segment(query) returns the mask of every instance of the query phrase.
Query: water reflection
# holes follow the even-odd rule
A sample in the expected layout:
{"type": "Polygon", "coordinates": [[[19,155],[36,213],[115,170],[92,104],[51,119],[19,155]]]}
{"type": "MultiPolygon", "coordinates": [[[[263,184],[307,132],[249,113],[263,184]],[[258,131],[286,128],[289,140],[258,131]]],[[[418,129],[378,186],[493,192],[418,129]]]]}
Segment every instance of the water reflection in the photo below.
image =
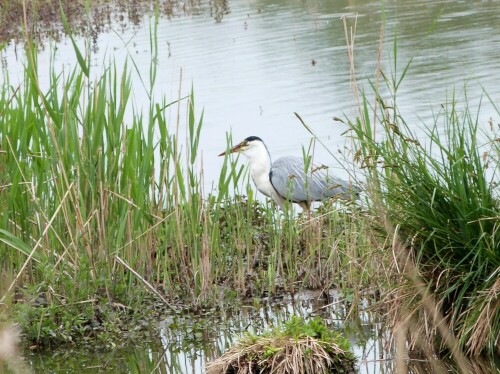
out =
{"type": "Polygon", "coordinates": [[[65,33],[60,11],[62,9],[72,32],[78,35],[93,35],[95,43],[98,35],[102,33],[109,33],[116,25],[123,31],[130,27],[136,28],[141,27],[144,20],[148,20],[155,12],[166,18],[193,16],[207,13],[217,22],[221,22],[224,16],[230,13],[228,0],[212,0],[208,1],[194,0],[187,1],[171,0],[165,0],[152,3],[147,0],[139,0],[132,2],[122,0],[106,1],[96,1],[88,9],[84,3],[76,2],[53,2],[49,1],[42,4],[37,2],[23,2],[14,0],[6,3],[0,9],[0,43],[21,42],[25,35],[23,30],[25,13],[29,28],[35,40],[42,43],[48,39],[59,41],[65,33]]]}
{"type": "Polygon", "coordinates": [[[205,363],[220,356],[224,351],[234,344],[240,335],[247,332],[258,334],[281,322],[289,319],[294,315],[309,317],[319,316],[332,328],[341,332],[350,339],[354,352],[359,359],[360,372],[373,373],[378,371],[381,364],[380,359],[388,359],[387,352],[389,337],[383,328],[383,324],[377,321],[373,314],[363,311],[357,315],[348,316],[349,306],[341,301],[338,294],[332,291],[326,299],[321,293],[311,292],[300,293],[294,297],[286,297],[279,300],[263,300],[261,304],[249,305],[243,305],[239,311],[217,311],[200,316],[187,315],[170,318],[163,322],[161,332],[161,340],[165,350],[164,365],[171,369],[175,368],[179,372],[189,372],[202,373],[205,363]]]}
{"type": "MultiPolygon", "coordinates": [[[[243,305],[240,310],[213,311],[200,315],[186,315],[169,318],[162,323],[161,332],[162,355],[160,359],[152,362],[160,372],[173,373],[203,373],[206,362],[215,359],[237,342],[239,336],[245,333],[259,334],[297,314],[306,318],[319,316],[331,328],[340,332],[350,340],[354,353],[357,359],[359,373],[396,373],[394,354],[391,337],[383,322],[373,313],[369,311],[370,303],[366,299],[360,310],[355,311],[335,289],[327,293],[307,291],[279,299],[261,300],[257,303],[243,305]]],[[[406,360],[408,373],[430,373],[438,365],[446,372],[456,372],[454,366],[444,361],[437,361],[432,364],[424,356],[406,360]]],[[[488,363],[477,360],[474,364],[475,373],[491,373],[494,367],[494,362],[488,363]]],[[[160,356],[157,352],[154,357],[160,356]]]]}
{"type": "MultiPolygon", "coordinates": [[[[127,348],[98,352],[79,351],[77,347],[41,354],[31,353],[27,355],[27,361],[34,372],[77,372],[82,373],[103,372],[143,373],[204,373],[204,368],[207,361],[217,358],[237,341],[239,336],[247,332],[258,334],[296,315],[307,317],[319,316],[331,328],[339,331],[350,340],[357,361],[359,373],[395,373],[395,363],[390,334],[375,314],[369,311],[369,301],[365,302],[358,311],[351,310],[351,306],[338,292],[331,290],[326,298],[324,293],[308,291],[285,297],[259,300],[249,304],[244,304],[238,309],[207,309],[192,313],[184,312],[169,316],[160,323],[160,334],[151,336],[150,341],[145,340],[127,348]]],[[[425,358],[407,360],[409,373],[430,373],[433,367],[425,358]]],[[[487,364],[477,360],[475,364],[475,373],[491,373],[494,367],[494,362],[487,364]]],[[[457,371],[452,366],[439,360],[438,364],[449,372],[457,371]]]]}

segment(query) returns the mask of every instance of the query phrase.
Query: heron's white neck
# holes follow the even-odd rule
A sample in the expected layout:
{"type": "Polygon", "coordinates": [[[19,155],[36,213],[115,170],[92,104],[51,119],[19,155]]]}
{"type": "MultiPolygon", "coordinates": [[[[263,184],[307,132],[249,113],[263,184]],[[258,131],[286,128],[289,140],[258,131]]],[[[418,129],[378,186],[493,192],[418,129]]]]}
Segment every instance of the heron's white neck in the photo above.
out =
{"type": "Polygon", "coordinates": [[[259,142],[254,144],[243,152],[242,153],[249,159],[252,179],[258,190],[268,197],[273,197],[275,193],[274,187],[271,184],[269,175],[271,168],[271,159],[268,151],[266,147],[262,142],[259,142]]]}

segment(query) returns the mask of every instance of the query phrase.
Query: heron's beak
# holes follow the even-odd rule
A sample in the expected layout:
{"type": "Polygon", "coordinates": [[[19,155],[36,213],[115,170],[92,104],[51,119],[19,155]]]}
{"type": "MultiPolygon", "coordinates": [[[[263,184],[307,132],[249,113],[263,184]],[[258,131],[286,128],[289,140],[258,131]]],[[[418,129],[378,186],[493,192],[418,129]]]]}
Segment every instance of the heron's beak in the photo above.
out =
{"type": "Polygon", "coordinates": [[[228,154],[232,153],[239,152],[241,149],[245,144],[245,142],[241,142],[232,148],[228,151],[225,151],[218,155],[219,157],[228,154]]]}

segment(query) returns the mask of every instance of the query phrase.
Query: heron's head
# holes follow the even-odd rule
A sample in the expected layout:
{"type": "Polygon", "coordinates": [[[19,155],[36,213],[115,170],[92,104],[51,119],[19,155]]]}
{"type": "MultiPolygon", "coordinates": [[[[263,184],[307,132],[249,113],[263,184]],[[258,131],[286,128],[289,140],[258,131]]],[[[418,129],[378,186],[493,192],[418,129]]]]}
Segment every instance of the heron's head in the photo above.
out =
{"type": "Polygon", "coordinates": [[[223,156],[230,153],[241,153],[247,157],[251,159],[263,155],[268,155],[267,149],[263,141],[258,137],[254,136],[250,136],[245,139],[241,142],[236,145],[229,150],[221,153],[219,156],[223,156]]]}

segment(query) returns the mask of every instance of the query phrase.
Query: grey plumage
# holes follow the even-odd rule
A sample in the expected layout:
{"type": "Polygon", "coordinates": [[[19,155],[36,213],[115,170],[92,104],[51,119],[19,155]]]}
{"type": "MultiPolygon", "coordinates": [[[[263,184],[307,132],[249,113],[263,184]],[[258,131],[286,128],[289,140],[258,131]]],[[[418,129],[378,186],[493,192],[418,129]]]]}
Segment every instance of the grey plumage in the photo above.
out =
{"type": "Polygon", "coordinates": [[[321,201],[334,196],[346,199],[356,198],[359,193],[359,188],[353,186],[348,182],[332,175],[328,167],[311,162],[306,173],[304,161],[301,157],[286,156],[278,159],[272,163],[270,174],[270,180],[274,188],[281,196],[290,201],[297,203],[306,203],[308,207],[311,201],[321,201]]]}

